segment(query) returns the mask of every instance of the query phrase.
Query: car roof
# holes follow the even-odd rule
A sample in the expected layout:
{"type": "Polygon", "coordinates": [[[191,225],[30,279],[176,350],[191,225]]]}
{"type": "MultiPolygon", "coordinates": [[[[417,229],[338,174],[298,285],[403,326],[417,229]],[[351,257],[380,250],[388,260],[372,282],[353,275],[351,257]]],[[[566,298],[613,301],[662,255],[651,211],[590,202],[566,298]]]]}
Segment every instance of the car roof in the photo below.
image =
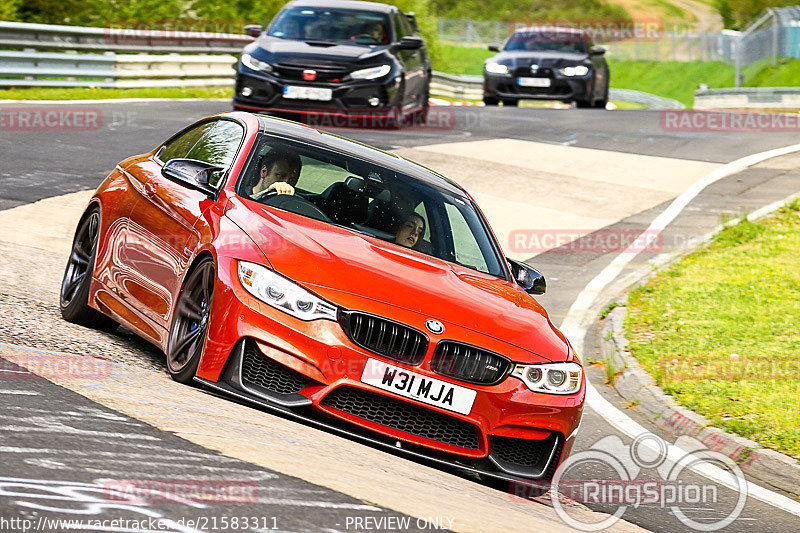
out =
{"type": "Polygon", "coordinates": [[[260,130],[268,134],[313,145],[323,149],[331,150],[372,162],[380,166],[399,173],[407,175],[424,183],[456,195],[465,199],[470,199],[463,188],[451,180],[419,164],[406,159],[398,155],[328,132],[322,131],[300,123],[285,119],[255,114],[258,119],[260,130]]]}
{"type": "Polygon", "coordinates": [[[351,0],[294,0],[285,7],[331,8],[335,8],[361,10],[389,13],[395,9],[394,6],[385,4],[365,1],[351,0]]]}

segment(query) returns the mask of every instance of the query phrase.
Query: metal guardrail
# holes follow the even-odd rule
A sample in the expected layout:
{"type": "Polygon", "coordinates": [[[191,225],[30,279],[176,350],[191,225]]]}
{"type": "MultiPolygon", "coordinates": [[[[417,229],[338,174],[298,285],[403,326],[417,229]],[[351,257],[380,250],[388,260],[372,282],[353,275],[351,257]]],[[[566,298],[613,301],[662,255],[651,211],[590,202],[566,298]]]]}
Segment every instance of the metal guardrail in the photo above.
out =
{"type": "Polygon", "coordinates": [[[699,90],[695,92],[694,107],[698,109],[800,109],[800,87],[756,87],[752,88],[732,88],[699,90]]]}
{"type": "MultiPolygon", "coordinates": [[[[483,77],[478,75],[453,75],[434,71],[431,84],[431,94],[435,96],[481,100],[483,96],[483,77]]],[[[641,104],[649,108],[661,110],[670,109],[685,109],[685,105],[678,101],[635,90],[619,89],[610,88],[608,93],[611,100],[623,101],[641,104]]]]}
{"type": "Polygon", "coordinates": [[[133,30],[125,28],[99,28],[7,22],[0,22],[0,58],[0,86],[101,87],[162,87],[192,85],[217,86],[233,86],[233,68],[243,47],[253,41],[253,37],[226,33],[147,30],[133,30]]]}

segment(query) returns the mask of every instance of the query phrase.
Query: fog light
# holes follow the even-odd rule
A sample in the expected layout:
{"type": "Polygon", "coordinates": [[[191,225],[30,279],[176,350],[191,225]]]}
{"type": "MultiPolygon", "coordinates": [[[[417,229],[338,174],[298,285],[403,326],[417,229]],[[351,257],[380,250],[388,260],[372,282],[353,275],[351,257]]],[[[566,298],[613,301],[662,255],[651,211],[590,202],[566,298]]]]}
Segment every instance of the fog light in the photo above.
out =
{"type": "Polygon", "coordinates": [[[252,88],[248,87],[243,87],[241,90],[241,95],[245,97],[247,97],[251,96],[252,92],[252,88]]]}
{"type": "Polygon", "coordinates": [[[380,103],[380,99],[377,97],[373,97],[368,100],[369,105],[373,107],[378,106],[380,103]]]}

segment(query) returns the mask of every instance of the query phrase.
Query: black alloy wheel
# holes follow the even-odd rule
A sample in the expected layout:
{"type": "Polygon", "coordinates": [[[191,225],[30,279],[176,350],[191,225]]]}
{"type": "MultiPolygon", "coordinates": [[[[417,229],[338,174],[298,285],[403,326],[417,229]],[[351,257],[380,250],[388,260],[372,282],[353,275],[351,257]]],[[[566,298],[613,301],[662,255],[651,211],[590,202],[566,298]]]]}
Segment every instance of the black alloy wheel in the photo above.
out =
{"type": "Polygon", "coordinates": [[[215,274],[214,261],[208,258],[198,263],[188,276],[178,298],[170,331],[167,353],[167,367],[172,378],[181,383],[190,383],[196,373],[204,345],[213,296],[215,274]]]}
{"type": "Polygon", "coordinates": [[[88,297],[96,256],[100,225],[100,211],[95,207],[88,212],[79,225],[74,238],[72,247],[63,278],[60,292],[59,305],[62,316],[67,321],[86,326],[101,329],[112,329],[115,324],[113,320],[92,308],[88,304],[88,297]]]}

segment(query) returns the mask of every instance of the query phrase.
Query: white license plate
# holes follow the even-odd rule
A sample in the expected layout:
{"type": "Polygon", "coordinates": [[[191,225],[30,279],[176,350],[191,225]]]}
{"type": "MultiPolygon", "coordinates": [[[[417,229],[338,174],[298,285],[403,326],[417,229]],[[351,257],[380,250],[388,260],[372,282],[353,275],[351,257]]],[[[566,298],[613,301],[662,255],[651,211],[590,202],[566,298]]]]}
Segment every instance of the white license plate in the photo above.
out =
{"type": "Polygon", "coordinates": [[[332,89],[328,88],[307,87],[299,86],[284,86],[283,93],[283,97],[289,99],[299,99],[323,101],[330,101],[332,98],[332,89]]]}
{"type": "Polygon", "coordinates": [[[476,391],[433,378],[373,359],[368,359],[367,363],[361,377],[362,382],[407,398],[415,399],[421,402],[465,415],[469,415],[476,396],[476,391]]]}
{"type": "Polygon", "coordinates": [[[551,83],[550,78],[539,78],[521,77],[517,80],[519,86],[528,87],[550,87],[551,83]]]}

